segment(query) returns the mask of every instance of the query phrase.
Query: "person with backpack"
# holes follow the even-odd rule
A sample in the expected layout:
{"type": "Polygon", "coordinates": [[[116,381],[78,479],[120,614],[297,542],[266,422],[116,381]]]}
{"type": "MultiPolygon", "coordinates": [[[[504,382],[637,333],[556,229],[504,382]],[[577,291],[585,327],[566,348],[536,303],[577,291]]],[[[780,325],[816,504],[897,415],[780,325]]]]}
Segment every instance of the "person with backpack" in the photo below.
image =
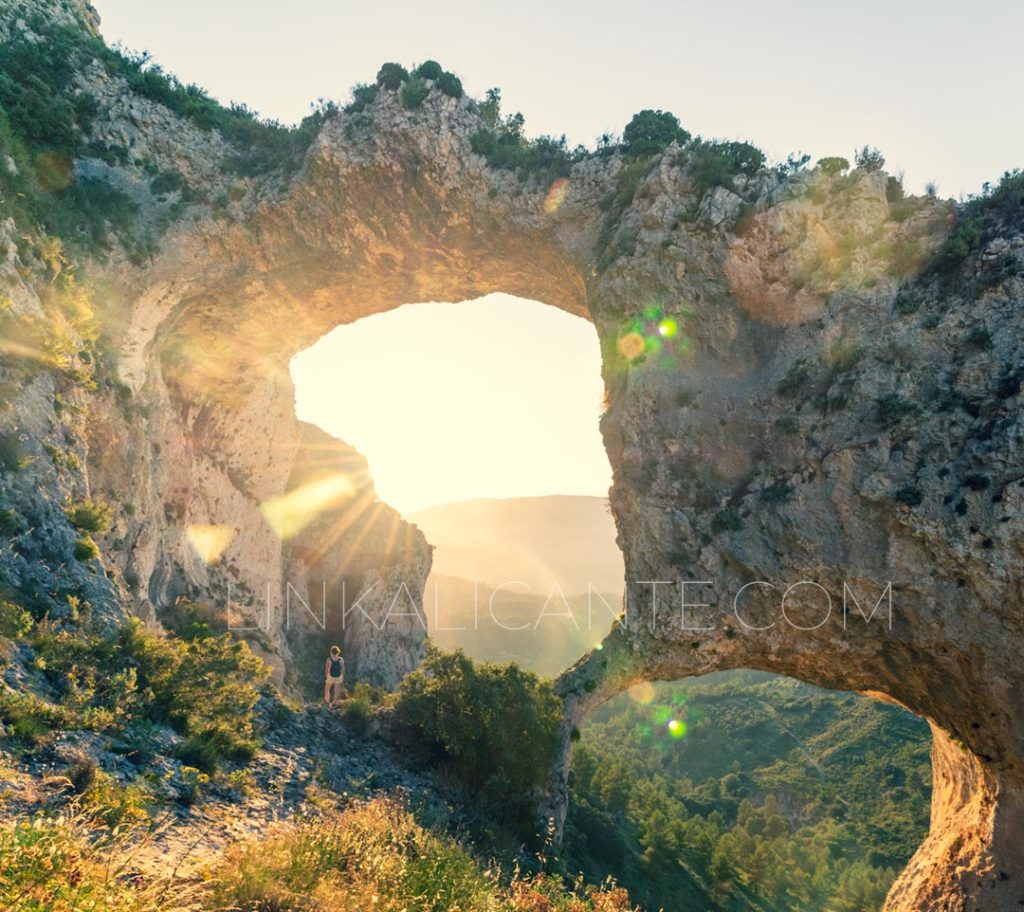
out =
{"type": "Polygon", "coordinates": [[[331,707],[336,706],[345,695],[344,682],[344,661],[339,647],[335,645],[330,648],[330,654],[325,662],[325,682],[324,699],[326,704],[331,707]],[[337,688],[337,694],[334,693],[334,688],[337,688]]]}

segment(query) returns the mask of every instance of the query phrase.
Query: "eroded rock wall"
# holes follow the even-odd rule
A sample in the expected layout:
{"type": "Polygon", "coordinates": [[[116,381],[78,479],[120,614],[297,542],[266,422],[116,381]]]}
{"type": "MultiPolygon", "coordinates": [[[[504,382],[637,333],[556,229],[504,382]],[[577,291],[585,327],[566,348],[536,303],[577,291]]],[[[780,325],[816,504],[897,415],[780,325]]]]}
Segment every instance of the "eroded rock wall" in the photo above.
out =
{"type": "MultiPolygon", "coordinates": [[[[284,677],[296,644],[280,621],[289,585],[307,599],[342,582],[370,595],[367,618],[386,616],[403,584],[425,578],[430,556],[422,537],[377,501],[351,453],[297,426],[287,365],[292,356],[338,324],[415,301],[467,299],[502,290],[591,318],[601,339],[608,402],[601,426],[615,474],[611,500],[627,571],[627,609],[602,646],[559,679],[567,712],[550,813],[561,819],[572,730],[592,707],[639,680],[678,678],[736,666],[764,669],[830,687],[876,693],[927,717],[936,731],[932,833],[889,896],[888,909],[1010,909],[1024,899],[1022,724],[1015,710],[1021,687],[1022,446],[1021,391],[1024,237],[1009,224],[950,277],[920,274],[957,215],[955,205],[932,199],[898,200],[883,172],[760,172],[708,187],[690,151],[673,146],[645,162],[615,154],[587,156],[558,185],[490,167],[471,145],[483,122],[475,102],[432,91],[414,112],[386,89],[368,108],[328,117],[297,172],[232,178],[216,134],[198,132],[112,78],[84,72],[82,80],[104,102],[98,128],[190,176],[198,189],[143,264],[117,256],[90,266],[122,391],[79,396],[90,417],[73,437],[83,457],[64,481],[33,475],[36,491],[7,486],[20,505],[63,499],[62,482],[124,505],[100,567],[66,571],[99,579],[96,604],[156,613],[180,594],[225,602],[248,624],[271,615],[255,638],[284,677]],[[281,500],[301,487],[319,446],[355,478],[351,494],[288,535],[279,526],[281,500]]],[[[360,674],[390,684],[417,660],[423,637],[409,615],[384,639],[358,614],[359,627],[337,631],[360,674]]],[[[7,421],[35,453],[57,429],[45,373],[21,390],[7,421]]],[[[131,181],[138,167],[131,158],[111,179],[131,181]]],[[[29,568],[26,545],[4,567],[29,568]]]]}

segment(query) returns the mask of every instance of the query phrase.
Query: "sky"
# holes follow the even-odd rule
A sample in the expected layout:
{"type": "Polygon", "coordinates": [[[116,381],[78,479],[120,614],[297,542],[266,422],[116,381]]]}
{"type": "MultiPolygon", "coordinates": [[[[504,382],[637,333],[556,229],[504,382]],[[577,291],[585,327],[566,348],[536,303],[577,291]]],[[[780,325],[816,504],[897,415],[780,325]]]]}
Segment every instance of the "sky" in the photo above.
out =
{"type": "Polygon", "coordinates": [[[460,304],[417,303],[339,327],[292,360],[298,415],[358,448],[368,459],[379,497],[405,514],[426,506],[479,497],[512,497],[551,494],[607,495],[611,473],[597,426],[603,390],[597,334],[590,322],[539,303],[498,294],[460,304]]]}
{"type": "MultiPolygon", "coordinates": [[[[174,0],[95,0],[106,40],[153,53],[155,60],[184,81],[198,83],[223,102],[238,101],[284,123],[300,120],[318,96],[345,101],[353,84],[372,81],[380,64],[391,59],[408,65],[431,58],[459,74],[471,95],[500,86],[506,113],[523,112],[528,134],[566,134],[570,142],[591,145],[604,131],[619,132],[635,112],[648,107],[671,110],[694,135],[752,140],[777,161],[792,152],[849,157],[863,144],[877,145],[913,193],[934,181],[942,195],[958,197],[1024,163],[1024,119],[1018,115],[1024,80],[1024,4],[1018,0],[868,0],[846,5],[828,0],[790,0],[786,4],[732,0],[652,0],[634,7],[597,0],[350,2],[346,0],[174,0]]],[[[413,306],[337,329],[293,363],[299,415],[358,447],[368,456],[380,496],[403,510],[470,497],[558,493],[607,494],[610,473],[597,431],[600,384],[597,340],[589,324],[544,306],[497,296],[474,304],[413,306]]]]}

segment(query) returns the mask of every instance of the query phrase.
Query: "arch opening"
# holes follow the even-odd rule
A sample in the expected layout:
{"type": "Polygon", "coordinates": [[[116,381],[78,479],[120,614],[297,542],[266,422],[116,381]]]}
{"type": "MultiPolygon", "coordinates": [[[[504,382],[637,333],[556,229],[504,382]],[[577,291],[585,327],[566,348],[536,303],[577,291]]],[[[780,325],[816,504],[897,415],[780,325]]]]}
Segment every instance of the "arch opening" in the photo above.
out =
{"type": "MultiPolygon", "coordinates": [[[[462,648],[476,659],[516,659],[549,676],[555,676],[603,638],[622,600],[624,567],[607,501],[611,470],[598,427],[603,397],[599,343],[591,323],[546,304],[501,294],[461,302],[412,304],[337,327],[291,360],[297,415],[332,458],[341,452],[374,501],[342,511],[336,524],[366,525],[352,514],[379,511],[397,533],[383,553],[380,542],[391,533],[373,531],[362,541],[346,536],[344,562],[368,574],[372,563],[390,564],[403,549],[414,549],[421,529],[433,550],[430,578],[391,579],[391,587],[406,585],[403,608],[422,611],[427,632],[439,646],[462,648]]],[[[329,621],[323,631],[305,629],[303,653],[325,638],[344,641],[347,632],[329,621]]],[[[326,588],[338,589],[325,566],[326,588]]],[[[353,573],[341,571],[351,585],[360,586],[353,573]]]]}

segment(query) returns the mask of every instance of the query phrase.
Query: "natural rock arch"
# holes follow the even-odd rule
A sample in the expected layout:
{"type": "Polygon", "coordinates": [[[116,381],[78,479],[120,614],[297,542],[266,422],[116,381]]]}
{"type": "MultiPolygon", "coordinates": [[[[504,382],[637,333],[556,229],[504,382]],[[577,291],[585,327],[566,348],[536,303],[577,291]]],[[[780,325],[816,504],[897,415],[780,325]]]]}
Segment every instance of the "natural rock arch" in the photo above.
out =
{"type": "MultiPolygon", "coordinates": [[[[1020,280],[1011,278],[966,310],[933,295],[920,315],[899,317],[893,307],[910,249],[920,259],[943,237],[951,210],[942,203],[920,200],[910,220],[894,221],[883,174],[736,177],[733,188],[698,186],[687,153],[673,146],[642,167],[614,155],[580,161],[560,188],[493,169],[470,146],[481,119],[471,101],[432,93],[417,112],[403,110],[395,93],[383,91],[366,116],[343,114],[327,120],[297,176],[239,179],[224,210],[202,209],[170,229],[155,260],[142,267],[116,261],[105,269],[107,317],[124,381],[149,411],[144,425],[111,415],[93,427],[91,477],[139,506],[136,533],[122,567],[136,603],[159,608],[184,591],[220,595],[226,581],[247,587],[254,612],[261,593],[306,587],[328,553],[297,555],[270,528],[259,507],[284,492],[301,456],[287,361],[334,325],[413,301],[468,299],[499,290],[589,316],[602,339],[608,407],[601,426],[616,478],[610,498],[627,567],[629,613],[602,646],[559,679],[567,714],[551,812],[560,820],[572,729],[593,706],[639,680],[676,678],[734,666],[771,670],[822,686],[881,694],[928,718],[933,727],[935,780],[931,834],[889,896],[889,909],[1005,909],[1024,901],[1022,721],[1015,709],[1021,685],[1021,417],[993,389],[1004,366],[1021,364],[1020,280]],[[840,598],[846,582],[867,610],[891,582],[892,624],[833,616],[812,630],[781,622],[767,587],[748,588],[741,624],[731,601],[742,586],[757,579],[783,585],[809,579],[840,598]],[[189,544],[189,528],[210,526],[232,532],[222,563],[208,567],[189,544]],[[660,586],[657,613],[650,598],[651,581],[712,580],[689,599],[712,603],[682,624],[678,590],[660,586]],[[964,340],[979,325],[989,332],[989,347],[971,349],[964,340]]],[[[403,528],[401,549],[382,548],[385,582],[425,576],[429,563],[422,537],[403,528]]],[[[182,123],[171,149],[182,172],[211,175],[222,152],[182,123]]],[[[414,663],[423,636],[408,625],[372,655],[398,654],[388,678],[414,663]]],[[[166,111],[141,101],[132,120],[166,132],[166,111]]],[[[283,673],[289,645],[275,634],[266,651],[283,673]]]]}

